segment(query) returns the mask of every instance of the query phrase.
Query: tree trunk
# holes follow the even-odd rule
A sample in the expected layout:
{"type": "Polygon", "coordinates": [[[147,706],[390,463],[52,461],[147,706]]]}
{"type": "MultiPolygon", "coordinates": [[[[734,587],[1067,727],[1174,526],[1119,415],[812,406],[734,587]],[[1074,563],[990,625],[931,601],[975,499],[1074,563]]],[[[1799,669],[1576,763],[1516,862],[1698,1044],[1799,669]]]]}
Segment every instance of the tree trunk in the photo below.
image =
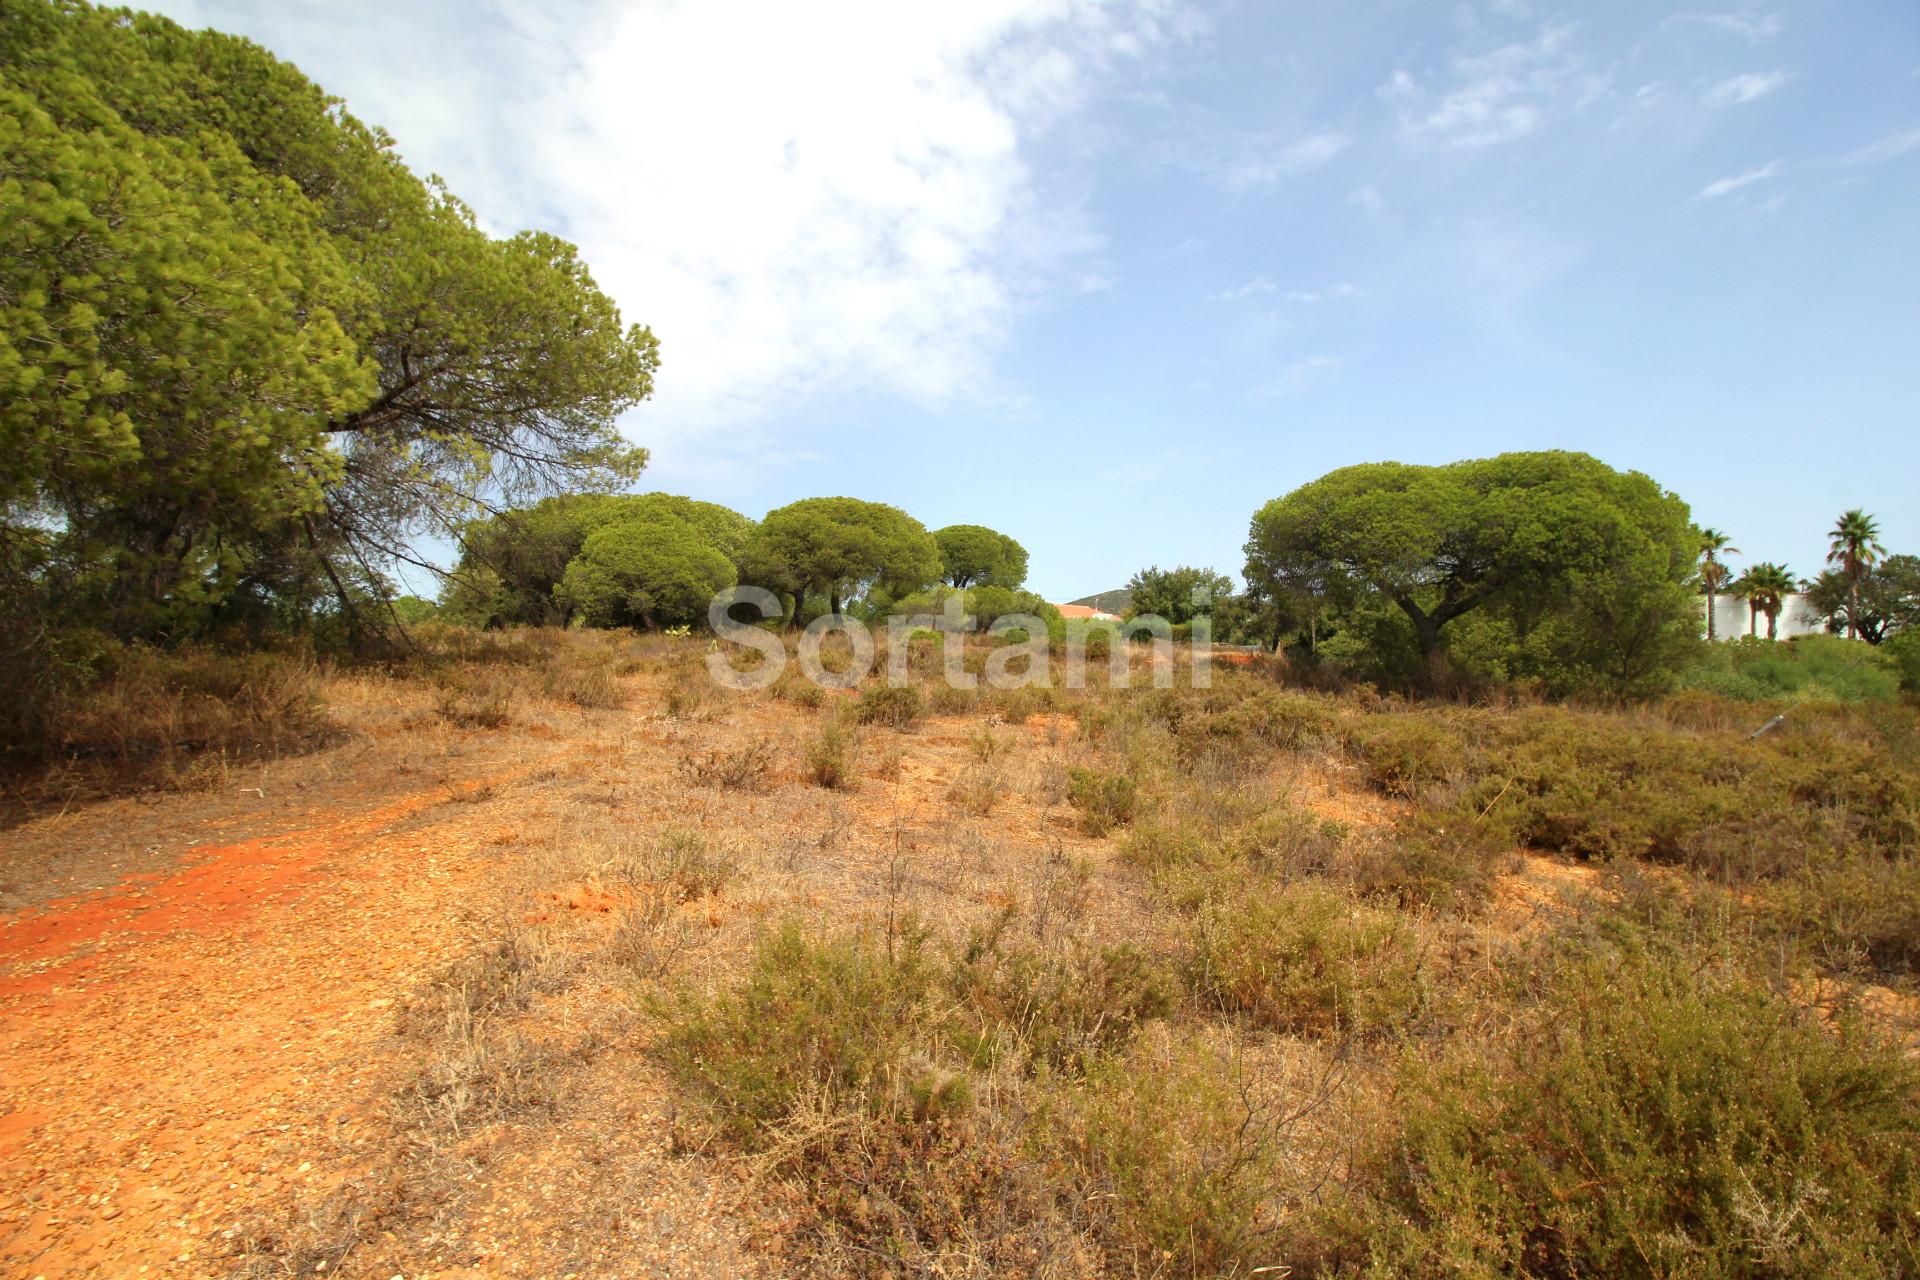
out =
{"type": "Polygon", "coordinates": [[[837,587],[830,591],[830,603],[832,616],[837,620],[841,614],[841,601],[837,587]]]}
{"type": "Polygon", "coordinates": [[[1771,642],[1777,640],[1777,625],[1778,611],[1771,609],[1766,612],[1769,619],[1769,631],[1768,638],[1771,642]]]}
{"type": "Polygon", "coordinates": [[[1858,619],[1859,615],[1859,582],[1856,575],[1850,582],[1849,599],[1848,635],[1849,639],[1859,639],[1858,619]]]}
{"type": "Polygon", "coordinates": [[[1715,618],[1717,598],[1716,594],[1710,589],[1706,596],[1708,606],[1707,613],[1707,637],[1710,642],[1716,640],[1716,625],[1715,618]]]}

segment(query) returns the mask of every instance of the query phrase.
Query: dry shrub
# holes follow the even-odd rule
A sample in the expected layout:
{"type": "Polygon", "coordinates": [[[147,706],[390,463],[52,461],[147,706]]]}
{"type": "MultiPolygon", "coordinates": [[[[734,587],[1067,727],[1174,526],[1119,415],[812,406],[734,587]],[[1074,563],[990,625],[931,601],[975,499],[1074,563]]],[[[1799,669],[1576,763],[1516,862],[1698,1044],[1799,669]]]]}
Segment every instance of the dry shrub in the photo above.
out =
{"type": "Polygon", "coordinates": [[[119,651],[106,676],[86,691],[67,695],[45,720],[40,754],[96,762],[162,781],[173,776],[194,757],[214,752],[232,759],[252,759],[319,744],[334,732],[325,714],[317,668],[306,658],[262,652],[228,653],[199,647],[167,651],[138,646],[119,651]]]}
{"type": "Polygon", "coordinates": [[[877,684],[866,686],[846,709],[846,713],[853,723],[884,726],[900,731],[908,730],[926,713],[918,687],[910,685],[889,686],[877,684]]]}
{"type": "Polygon", "coordinates": [[[1419,948],[1408,921],[1396,911],[1356,904],[1323,885],[1305,883],[1247,893],[1236,900],[1209,905],[1194,922],[1192,970],[1195,989],[1212,1005],[1263,1028],[1299,1034],[1362,1035],[1388,1028],[1413,1016],[1425,999],[1419,948]]]}
{"type": "Polygon", "coordinates": [[[1245,1274],[1270,1259],[1262,1249],[1279,1228],[1275,1191],[1283,1126],[1257,1092],[1240,1056],[1213,1037],[1156,1029],[1140,1037],[1127,1051],[1097,1061],[1083,1078],[1051,1091],[1042,1109],[1037,1144],[1065,1169],[1077,1190],[1072,1202],[1107,1255],[1107,1274],[1204,1277],[1245,1274]]]}
{"type": "Polygon", "coordinates": [[[973,711],[979,706],[980,696],[978,689],[962,688],[948,683],[943,679],[934,683],[928,696],[928,702],[931,713],[941,715],[962,715],[973,711]]]}
{"type": "Polygon", "coordinates": [[[829,719],[805,748],[805,764],[807,777],[817,785],[830,789],[849,789],[856,784],[859,737],[836,720],[829,719]]]}
{"type": "Polygon", "coordinates": [[[688,902],[719,894],[738,872],[735,859],[727,853],[715,851],[706,838],[698,832],[680,828],[668,828],[652,842],[647,861],[648,878],[671,889],[679,901],[688,902]]]}
{"type": "Polygon", "coordinates": [[[718,749],[702,752],[689,752],[680,760],[679,769],[682,777],[691,784],[732,790],[753,791],[764,790],[771,785],[775,749],[766,741],[757,741],[733,750],[718,749]]]}
{"type": "Polygon", "coordinates": [[[1831,1031],[1751,978],[1702,957],[1649,950],[1568,962],[1552,974],[1536,1006],[1504,1035],[1464,1040],[1432,1059],[1411,1058],[1402,1081],[1403,1129],[1383,1135],[1370,1212],[1352,1224],[1354,1249],[1371,1253],[1382,1273],[1559,1276],[1902,1275],[1920,1270],[1920,1230],[1911,1211],[1920,1200],[1920,1072],[1895,1046],[1849,1024],[1831,1031]]]}
{"type": "Polygon", "coordinates": [[[587,709],[617,709],[626,706],[626,699],[616,676],[616,666],[609,660],[575,666],[565,665],[550,668],[545,674],[543,682],[544,691],[551,698],[587,709]]]}
{"type": "Polygon", "coordinates": [[[1100,837],[1132,821],[1137,804],[1137,792],[1133,779],[1123,774],[1106,774],[1086,768],[1076,767],[1068,769],[1066,800],[1079,812],[1081,827],[1089,835],[1100,837]]]}
{"type": "Polygon", "coordinates": [[[992,813],[1007,785],[1004,770],[997,765],[974,762],[960,772],[949,786],[947,796],[948,801],[962,812],[971,816],[984,817],[992,813]]]}
{"type": "Polygon", "coordinates": [[[443,668],[435,673],[436,694],[435,709],[444,720],[464,728],[497,729],[510,723],[514,705],[521,692],[523,675],[507,667],[463,665],[443,668]]]}
{"type": "Polygon", "coordinates": [[[634,904],[624,907],[616,914],[611,931],[601,948],[601,954],[612,963],[644,980],[657,979],[667,974],[691,940],[689,927],[672,899],[664,895],[644,894],[634,904]]]}
{"type": "Polygon", "coordinates": [[[774,698],[799,706],[812,709],[820,707],[826,698],[824,689],[807,676],[797,664],[789,663],[766,691],[774,698]]]}
{"type": "Polygon", "coordinates": [[[543,935],[524,930],[508,933],[500,941],[457,964],[425,993],[402,1010],[402,1027],[431,1046],[425,1064],[405,1098],[409,1113],[427,1130],[457,1135],[470,1125],[554,1105],[556,1077],[565,1064],[562,1055],[529,1040],[510,1024],[536,994],[560,990],[569,981],[571,966],[543,935]]]}

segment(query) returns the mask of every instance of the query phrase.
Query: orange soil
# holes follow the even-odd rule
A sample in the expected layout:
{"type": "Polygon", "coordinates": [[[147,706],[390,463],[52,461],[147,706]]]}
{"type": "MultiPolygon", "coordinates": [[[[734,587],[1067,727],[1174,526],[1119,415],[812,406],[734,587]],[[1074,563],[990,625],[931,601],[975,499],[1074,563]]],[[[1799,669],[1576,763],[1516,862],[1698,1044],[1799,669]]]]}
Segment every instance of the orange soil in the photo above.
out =
{"type": "Polygon", "coordinates": [[[249,1208],[320,1178],[302,1156],[353,1137],[370,1119],[370,1090],[354,1088],[390,1055],[393,998],[458,950],[450,899],[456,899],[486,847],[475,806],[453,803],[527,770],[415,792],[351,814],[321,812],[307,829],[205,850],[171,872],[130,876],[103,892],[63,898],[0,922],[0,1272],[24,1276],[210,1275],[224,1270],[208,1241],[249,1208]]]}

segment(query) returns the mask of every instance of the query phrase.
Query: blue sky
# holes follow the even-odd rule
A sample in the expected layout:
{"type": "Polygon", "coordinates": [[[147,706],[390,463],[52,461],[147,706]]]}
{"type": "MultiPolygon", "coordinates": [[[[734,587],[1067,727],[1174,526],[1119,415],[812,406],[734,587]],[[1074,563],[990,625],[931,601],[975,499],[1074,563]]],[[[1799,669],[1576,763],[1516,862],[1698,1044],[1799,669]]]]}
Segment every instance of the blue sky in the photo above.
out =
{"type": "Polygon", "coordinates": [[[1513,449],[1573,448],[1652,474],[1749,553],[1813,573],[1837,512],[1859,504],[1878,514],[1889,546],[1920,553],[1920,222],[1920,7],[1907,0],[1845,0],[1757,5],[1499,2],[1185,5],[1175,1],[987,0],[961,5],[856,4],[286,3],[168,0],[161,12],[255,37],[392,133],[417,171],[441,173],[495,231],[538,225],[573,238],[629,318],[652,324],[664,347],[657,397],[622,423],[655,457],[645,484],[725,502],[755,516],[797,497],[841,493],[900,504],[928,524],[989,523],[1029,546],[1035,587],[1056,600],[1117,585],[1144,564],[1203,563],[1236,573],[1251,511],[1333,467],[1378,459],[1437,462],[1513,449]]]}

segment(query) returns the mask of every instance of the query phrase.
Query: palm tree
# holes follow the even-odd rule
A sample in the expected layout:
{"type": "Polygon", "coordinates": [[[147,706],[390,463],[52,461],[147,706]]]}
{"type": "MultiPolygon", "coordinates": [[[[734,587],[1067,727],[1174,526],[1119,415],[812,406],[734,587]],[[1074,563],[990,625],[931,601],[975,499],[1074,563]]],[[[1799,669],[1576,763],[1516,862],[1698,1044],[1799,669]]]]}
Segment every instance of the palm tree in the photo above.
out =
{"type": "Polygon", "coordinates": [[[1749,635],[1757,638],[1757,621],[1760,610],[1759,600],[1752,578],[1752,568],[1728,585],[1727,592],[1746,601],[1749,607],[1750,618],[1749,635]]]}
{"type": "Polygon", "coordinates": [[[1700,575],[1707,599],[1707,638],[1711,641],[1716,638],[1715,608],[1716,596],[1731,575],[1731,569],[1718,558],[1723,555],[1739,555],[1741,550],[1731,546],[1728,536],[1717,529],[1703,528],[1699,532],[1701,546],[1700,575]]]}
{"type": "Polygon", "coordinates": [[[1847,583],[1849,603],[1847,630],[1849,638],[1859,638],[1857,622],[1861,581],[1884,553],[1884,547],[1879,543],[1877,521],[1862,509],[1856,508],[1843,513],[1830,535],[1830,550],[1826,562],[1837,567],[1847,583]]]}
{"type": "Polygon", "coordinates": [[[1777,620],[1784,606],[1786,596],[1794,592],[1798,584],[1791,572],[1783,566],[1769,562],[1761,562],[1750,567],[1737,585],[1748,600],[1753,624],[1757,629],[1757,614],[1765,613],[1769,621],[1768,640],[1777,640],[1777,620]]]}

